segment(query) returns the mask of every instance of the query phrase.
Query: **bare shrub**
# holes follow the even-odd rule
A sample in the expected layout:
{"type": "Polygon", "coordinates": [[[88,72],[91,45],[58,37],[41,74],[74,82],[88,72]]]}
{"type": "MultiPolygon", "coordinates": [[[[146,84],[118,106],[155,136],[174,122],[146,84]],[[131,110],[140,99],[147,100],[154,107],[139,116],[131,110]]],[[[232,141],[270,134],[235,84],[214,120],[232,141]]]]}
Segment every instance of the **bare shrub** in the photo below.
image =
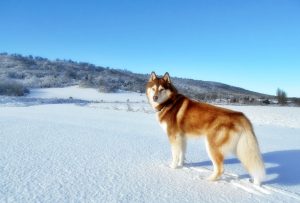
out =
{"type": "Polygon", "coordinates": [[[283,105],[287,104],[287,95],[285,91],[278,88],[276,93],[276,97],[277,97],[278,104],[283,105]]]}
{"type": "Polygon", "coordinates": [[[14,81],[10,81],[9,80],[5,81],[1,81],[0,84],[0,95],[13,96],[23,96],[28,93],[29,93],[29,90],[21,84],[14,81]]]}

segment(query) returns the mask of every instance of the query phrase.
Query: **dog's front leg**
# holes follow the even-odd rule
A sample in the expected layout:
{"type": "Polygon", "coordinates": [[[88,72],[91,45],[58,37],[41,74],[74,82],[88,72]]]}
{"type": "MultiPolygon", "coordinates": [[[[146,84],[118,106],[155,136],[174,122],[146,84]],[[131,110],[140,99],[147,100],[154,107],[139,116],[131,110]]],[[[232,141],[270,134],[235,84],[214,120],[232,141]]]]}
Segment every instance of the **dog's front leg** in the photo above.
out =
{"type": "Polygon", "coordinates": [[[183,136],[181,136],[180,150],[179,157],[178,166],[181,167],[183,166],[185,160],[186,146],[186,138],[183,136]]]}
{"type": "Polygon", "coordinates": [[[172,156],[172,161],[170,165],[170,168],[174,169],[177,168],[179,159],[179,152],[178,152],[179,150],[177,145],[176,144],[172,144],[171,146],[172,156]]]}
{"type": "Polygon", "coordinates": [[[169,136],[170,144],[171,144],[172,158],[172,163],[171,161],[170,167],[174,169],[178,167],[182,167],[183,165],[185,154],[185,149],[186,143],[182,136],[178,135],[176,136],[169,136]]]}

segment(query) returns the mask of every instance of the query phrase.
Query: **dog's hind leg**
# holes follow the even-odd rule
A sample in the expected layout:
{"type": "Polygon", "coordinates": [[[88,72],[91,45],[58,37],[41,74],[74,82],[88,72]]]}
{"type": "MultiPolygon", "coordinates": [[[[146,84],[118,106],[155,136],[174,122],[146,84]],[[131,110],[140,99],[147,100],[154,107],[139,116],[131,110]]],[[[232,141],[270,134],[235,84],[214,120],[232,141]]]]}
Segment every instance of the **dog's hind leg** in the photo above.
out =
{"type": "Polygon", "coordinates": [[[222,174],[224,170],[223,165],[224,156],[223,155],[216,146],[215,149],[212,144],[209,140],[208,137],[205,141],[206,147],[207,152],[213,164],[213,172],[208,178],[208,180],[214,181],[218,179],[222,174]]]}

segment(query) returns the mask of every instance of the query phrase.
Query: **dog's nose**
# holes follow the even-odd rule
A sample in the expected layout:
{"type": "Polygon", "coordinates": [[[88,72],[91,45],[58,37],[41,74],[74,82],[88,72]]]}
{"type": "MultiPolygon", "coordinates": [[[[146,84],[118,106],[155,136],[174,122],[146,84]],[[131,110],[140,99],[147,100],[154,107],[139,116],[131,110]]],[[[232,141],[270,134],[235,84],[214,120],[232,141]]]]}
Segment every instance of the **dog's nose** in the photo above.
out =
{"type": "Polygon", "coordinates": [[[158,100],[158,96],[153,96],[153,100],[156,102],[158,100]]]}

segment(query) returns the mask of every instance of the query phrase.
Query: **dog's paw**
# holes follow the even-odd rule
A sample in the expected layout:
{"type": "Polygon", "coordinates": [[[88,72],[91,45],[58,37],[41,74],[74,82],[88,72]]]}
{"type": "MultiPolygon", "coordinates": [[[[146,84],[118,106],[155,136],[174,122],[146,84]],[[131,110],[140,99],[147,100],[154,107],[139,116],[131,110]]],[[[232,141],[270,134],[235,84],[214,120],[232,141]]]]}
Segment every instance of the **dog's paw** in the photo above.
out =
{"type": "Polygon", "coordinates": [[[218,178],[216,174],[211,174],[208,178],[207,176],[207,180],[212,181],[216,181],[218,178]]]}
{"type": "Polygon", "coordinates": [[[177,167],[180,168],[182,168],[184,164],[185,163],[179,163],[177,167]]]}
{"type": "Polygon", "coordinates": [[[172,162],[169,166],[170,168],[175,169],[178,167],[177,164],[173,163],[172,162]]]}

